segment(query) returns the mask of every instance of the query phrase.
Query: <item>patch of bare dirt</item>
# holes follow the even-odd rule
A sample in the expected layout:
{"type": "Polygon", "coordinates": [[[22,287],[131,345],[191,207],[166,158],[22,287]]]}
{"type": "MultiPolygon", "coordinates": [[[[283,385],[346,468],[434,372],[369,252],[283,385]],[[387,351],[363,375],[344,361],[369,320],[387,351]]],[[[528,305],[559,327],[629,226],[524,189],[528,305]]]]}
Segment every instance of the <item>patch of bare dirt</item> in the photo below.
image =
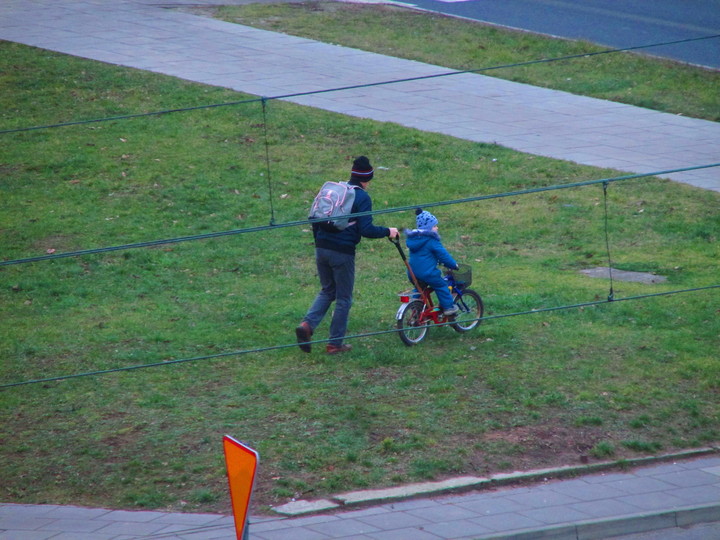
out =
{"type": "Polygon", "coordinates": [[[503,442],[507,447],[509,452],[507,459],[517,470],[522,470],[555,466],[571,465],[588,463],[591,459],[590,450],[599,442],[607,438],[605,432],[599,428],[591,427],[576,428],[557,425],[536,425],[534,426],[523,426],[509,429],[490,432],[484,435],[483,440],[490,442],[503,442]]]}

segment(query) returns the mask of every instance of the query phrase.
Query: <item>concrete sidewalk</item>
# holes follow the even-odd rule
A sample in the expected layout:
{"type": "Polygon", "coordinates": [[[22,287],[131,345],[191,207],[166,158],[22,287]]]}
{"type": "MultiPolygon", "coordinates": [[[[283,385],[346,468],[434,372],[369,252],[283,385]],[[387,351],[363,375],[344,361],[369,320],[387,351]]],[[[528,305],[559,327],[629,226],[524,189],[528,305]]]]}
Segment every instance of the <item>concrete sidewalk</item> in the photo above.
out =
{"type": "MultiPolygon", "coordinates": [[[[163,7],[154,0],[6,0],[0,4],[0,38],[64,53],[230,88],[268,98],[449,73],[446,68],[409,61],[222,22],[163,7]]],[[[475,74],[460,74],[286,98],[290,101],[354,116],[390,122],[479,142],[494,143],[525,152],[633,173],[648,173],[720,163],[720,124],[520,84],[475,74]]],[[[660,175],[703,188],[720,191],[720,167],[660,175]]],[[[212,2],[202,0],[185,1],[195,5],[212,2]]]]}
{"type": "MultiPolygon", "coordinates": [[[[708,538],[720,538],[720,456],[717,452],[701,457],[659,463],[626,471],[613,470],[560,480],[541,479],[516,487],[489,488],[452,495],[429,495],[423,498],[399,499],[352,510],[328,512],[293,518],[252,518],[250,526],[250,540],[316,540],[335,539],[372,540],[529,539],[550,538],[557,540],[600,539],[646,531],[657,531],[706,523],[708,538]]],[[[144,539],[185,540],[235,539],[235,531],[232,517],[210,514],[186,514],[151,511],[123,511],[50,505],[20,505],[0,504],[0,540],[121,540],[144,539]]]]}

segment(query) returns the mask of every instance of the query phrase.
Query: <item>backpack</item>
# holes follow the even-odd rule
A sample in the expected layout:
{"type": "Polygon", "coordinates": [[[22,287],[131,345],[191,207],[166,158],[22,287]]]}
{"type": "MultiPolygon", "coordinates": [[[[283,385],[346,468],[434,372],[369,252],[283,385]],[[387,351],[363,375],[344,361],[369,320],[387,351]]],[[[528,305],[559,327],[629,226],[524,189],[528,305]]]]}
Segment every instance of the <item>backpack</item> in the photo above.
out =
{"type": "Polygon", "coordinates": [[[329,181],[324,183],[315,198],[311,206],[308,219],[325,219],[325,221],[316,222],[319,227],[328,232],[340,232],[357,222],[349,220],[348,215],[352,213],[352,208],[355,198],[355,190],[356,186],[351,185],[346,182],[333,182],[329,181]]]}

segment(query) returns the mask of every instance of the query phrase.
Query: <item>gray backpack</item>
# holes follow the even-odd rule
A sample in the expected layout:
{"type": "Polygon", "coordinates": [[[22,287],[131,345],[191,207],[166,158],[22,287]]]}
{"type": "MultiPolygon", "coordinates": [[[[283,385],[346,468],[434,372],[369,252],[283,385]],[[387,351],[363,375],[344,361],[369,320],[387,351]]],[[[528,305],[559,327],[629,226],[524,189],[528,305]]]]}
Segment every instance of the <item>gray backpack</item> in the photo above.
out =
{"type": "Polygon", "coordinates": [[[333,182],[329,181],[324,183],[314,200],[311,206],[308,218],[312,220],[321,220],[316,223],[324,230],[330,232],[339,232],[356,223],[355,221],[350,222],[348,217],[352,212],[352,208],[355,198],[355,190],[356,186],[351,185],[346,182],[333,182]]]}

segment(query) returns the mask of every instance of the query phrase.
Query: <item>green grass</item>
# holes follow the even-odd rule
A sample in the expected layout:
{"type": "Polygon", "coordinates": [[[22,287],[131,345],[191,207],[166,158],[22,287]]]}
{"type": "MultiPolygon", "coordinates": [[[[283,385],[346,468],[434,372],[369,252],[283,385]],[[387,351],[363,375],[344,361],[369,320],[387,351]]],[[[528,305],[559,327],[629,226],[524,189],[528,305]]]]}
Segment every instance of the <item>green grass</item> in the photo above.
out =
{"type": "MultiPolygon", "coordinates": [[[[0,501],[25,503],[59,503],[230,512],[220,439],[227,433],[256,447],[261,457],[254,512],[297,498],[459,475],[575,463],[582,456],[623,458],[708,444],[720,438],[717,292],[709,291],[492,320],[465,336],[435,328],[420,346],[407,349],[393,333],[355,339],[353,353],[342,358],[303,354],[295,347],[3,389],[0,393],[0,468],[3,472],[0,501]]],[[[611,176],[617,171],[601,170],[279,102],[269,102],[267,124],[274,212],[271,216],[262,110],[257,104],[2,135],[0,150],[0,251],[4,260],[250,227],[303,219],[315,190],[324,179],[347,178],[352,156],[367,154],[379,171],[370,186],[376,210],[611,176]]],[[[0,384],[206,356],[293,343],[293,330],[317,291],[311,235],[306,226],[0,267],[0,384]]],[[[460,261],[470,263],[490,316],[607,298],[608,283],[580,275],[577,270],[606,264],[601,188],[597,186],[435,208],[446,245],[460,261]]],[[[244,99],[241,94],[0,42],[0,129],[244,99]]],[[[615,283],[616,298],[717,284],[718,194],[656,179],[612,184],[609,189],[611,248],[616,268],[657,272],[668,277],[666,284],[615,283]]],[[[399,291],[407,287],[403,264],[387,240],[361,243],[351,334],[392,330],[399,291]]],[[[410,227],[414,217],[409,212],[376,217],[380,224],[410,227]]],[[[315,336],[326,337],[327,321],[315,336]]]]}
{"type": "Polygon", "coordinates": [[[720,120],[720,72],[651,57],[652,49],[642,49],[637,52],[584,56],[609,49],[586,42],[558,39],[491,26],[472,21],[395,6],[314,1],[301,3],[275,4],[255,4],[192,9],[228,21],[384,54],[462,70],[482,70],[485,75],[663,111],[716,121],[720,120]],[[568,60],[509,67],[514,64],[580,55],[568,60]]]}

